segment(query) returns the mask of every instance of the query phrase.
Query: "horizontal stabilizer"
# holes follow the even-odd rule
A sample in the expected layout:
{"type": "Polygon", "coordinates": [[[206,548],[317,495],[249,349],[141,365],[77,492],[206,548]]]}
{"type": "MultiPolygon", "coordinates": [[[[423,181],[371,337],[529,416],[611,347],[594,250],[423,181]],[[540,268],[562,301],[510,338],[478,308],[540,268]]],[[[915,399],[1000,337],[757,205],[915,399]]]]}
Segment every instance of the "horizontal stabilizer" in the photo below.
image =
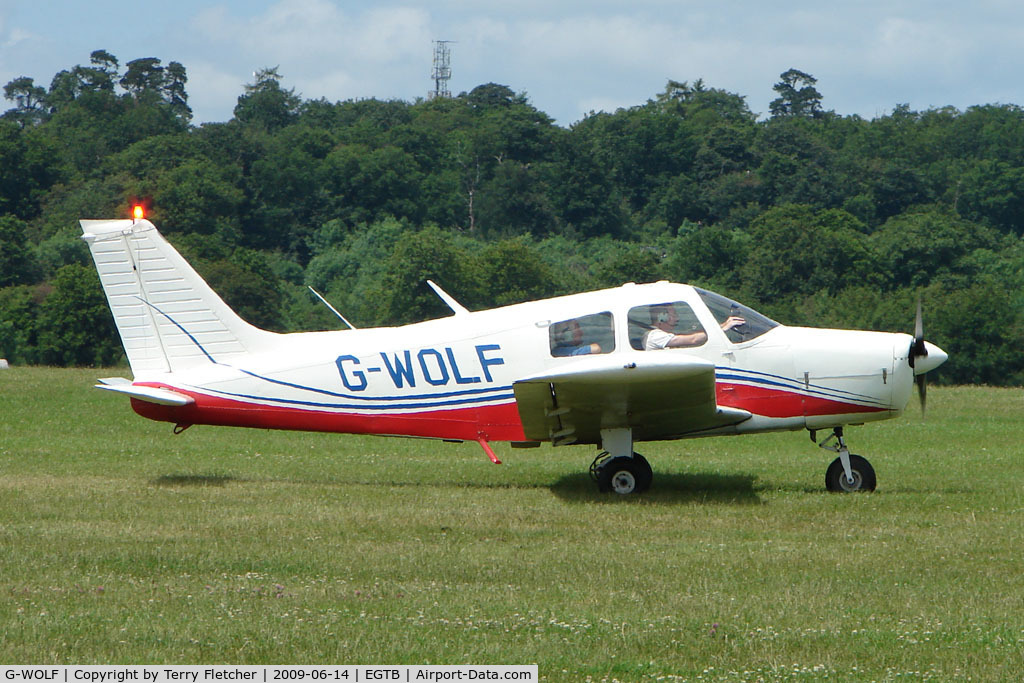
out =
{"type": "Polygon", "coordinates": [[[144,401],[161,405],[174,406],[182,406],[194,403],[194,399],[190,396],[162,388],[137,385],[132,384],[129,380],[121,378],[100,379],[96,387],[106,390],[125,394],[144,401]]]}

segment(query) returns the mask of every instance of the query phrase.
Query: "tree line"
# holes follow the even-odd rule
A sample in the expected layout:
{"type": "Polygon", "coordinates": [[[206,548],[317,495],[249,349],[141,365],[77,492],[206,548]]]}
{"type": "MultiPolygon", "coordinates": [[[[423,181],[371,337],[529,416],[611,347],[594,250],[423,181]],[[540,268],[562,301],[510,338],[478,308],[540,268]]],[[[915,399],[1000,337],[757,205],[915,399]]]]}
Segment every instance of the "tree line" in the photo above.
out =
{"type": "Polygon", "coordinates": [[[667,279],[705,286],[743,301],[784,323],[911,332],[916,300],[923,299],[927,336],[951,353],[936,379],[949,383],[1024,384],[1024,247],[1024,110],[1009,103],[914,111],[902,105],[871,121],[826,110],[814,76],[793,68],[780,75],[768,116],[758,117],[740,95],[697,81],[670,81],[646,102],[611,113],[593,113],[564,128],[508,86],[488,83],[452,98],[409,101],[303,99],[274,68],[261,69],[241,91],[230,121],[193,125],[183,65],[148,57],[125,63],[99,49],[88,63],[60,71],[46,88],[23,76],[3,86],[11,107],[0,118],[0,355],[20,364],[97,365],[124,362],[119,342],[77,223],[79,218],[128,217],[131,205],[141,200],[155,224],[232,306],[254,324],[281,331],[333,328],[338,322],[305,288],[312,284],[358,326],[404,323],[445,314],[446,310],[423,282],[433,278],[472,310],[624,283],[667,279]]]}

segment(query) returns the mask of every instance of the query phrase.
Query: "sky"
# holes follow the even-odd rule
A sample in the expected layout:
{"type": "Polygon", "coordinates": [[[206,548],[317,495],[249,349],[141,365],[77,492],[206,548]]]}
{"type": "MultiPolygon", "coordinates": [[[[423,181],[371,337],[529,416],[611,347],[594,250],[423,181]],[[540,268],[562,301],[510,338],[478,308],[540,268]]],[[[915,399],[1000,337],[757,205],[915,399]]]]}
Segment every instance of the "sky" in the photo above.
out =
{"type": "MultiPolygon", "coordinates": [[[[694,81],[742,95],[753,112],[766,117],[780,74],[793,67],[816,77],[824,109],[870,119],[888,114],[901,103],[918,110],[951,105],[961,110],[979,104],[1024,104],[1024,4],[1016,0],[945,1],[941,0],[788,1],[688,0],[436,0],[432,2],[341,0],[185,0],[155,3],[115,0],[0,0],[0,85],[27,75],[46,88],[57,71],[88,64],[91,51],[105,49],[124,63],[147,56],[182,63],[187,69],[189,102],[196,124],[230,120],[236,101],[257,70],[276,66],[285,86],[304,98],[337,101],[367,98],[417,100],[432,91],[433,40],[451,40],[451,92],[457,94],[489,82],[506,85],[565,127],[593,112],[640,105],[663,91],[668,80],[694,81]]],[[[0,112],[14,105],[3,100],[0,112]]]]}

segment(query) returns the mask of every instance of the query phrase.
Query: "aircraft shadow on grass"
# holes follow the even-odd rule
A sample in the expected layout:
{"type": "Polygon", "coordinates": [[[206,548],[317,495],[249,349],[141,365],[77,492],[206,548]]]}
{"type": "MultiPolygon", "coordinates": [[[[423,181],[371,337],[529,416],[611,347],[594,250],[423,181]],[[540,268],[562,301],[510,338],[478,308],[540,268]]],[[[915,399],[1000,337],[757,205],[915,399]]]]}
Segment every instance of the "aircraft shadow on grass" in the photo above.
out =
{"type": "Polygon", "coordinates": [[[237,478],[227,475],[178,474],[159,475],[150,481],[152,485],[164,487],[206,487],[211,486],[222,487],[233,481],[237,481],[237,478]]]}
{"type": "MultiPolygon", "coordinates": [[[[763,503],[754,489],[755,477],[751,475],[701,473],[687,474],[659,474],[657,485],[635,500],[639,502],[656,503],[672,503],[697,502],[713,504],[758,505],[763,503]]],[[[551,491],[561,499],[571,502],[606,502],[612,504],[620,504],[624,502],[621,496],[594,492],[593,481],[587,473],[566,475],[551,486],[551,491]]]]}
{"type": "MultiPolygon", "coordinates": [[[[664,474],[659,479],[658,485],[637,500],[649,503],[668,503],[697,502],[713,504],[758,505],[763,503],[754,489],[755,477],[751,475],[696,474],[664,474]]],[[[589,474],[580,473],[564,476],[548,486],[540,485],[523,486],[512,483],[451,483],[447,485],[461,488],[500,489],[517,488],[548,488],[559,498],[568,502],[622,504],[628,502],[620,496],[596,492],[589,474]]],[[[232,483],[241,483],[247,480],[228,475],[171,473],[157,476],[150,481],[151,485],[163,487],[223,487],[232,483]]],[[[354,483],[360,486],[439,486],[437,482],[366,481],[354,483]]],[[[354,484],[349,479],[343,485],[354,484]]],[[[329,483],[321,481],[318,485],[329,483]]]]}
{"type": "MultiPolygon", "coordinates": [[[[671,504],[693,502],[730,505],[760,505],[764,504],[755,487],[756,477],[752,475],[700,473],[660,474],[657,486],[638,498],[636,502],[671,504]]],[[[406,487],[425,486],[433,487],[446,485],[459,488],[490,489],[548,489],[561,500],[574,503],[593,503],[624,504],[629,501],[620,496],[595,492],[591,477],[584,473],[565,475],[550,485],[536,484],[458,482],[386,481],[319,481],[288,479],[277,480],[292,483],[306,482],[318,484],[406,487]]],[[[253,480],[222,474],[195,474],[174,473],[157,476],[150,480],[150,485],[162,487],[223,487],[233,483],[242,483],[253,480]]],[[[773,486],[771,490],[811,495],[822,493],[820,487],[813,485],[784,484],[773,486]]],[[[886,490],[890,494],[936,493],[935,489],[897,486],[886,490]]],[[[974,493],[971,488],[962,486],[942,488],[941,493],[953,495],[974,493]]]]}

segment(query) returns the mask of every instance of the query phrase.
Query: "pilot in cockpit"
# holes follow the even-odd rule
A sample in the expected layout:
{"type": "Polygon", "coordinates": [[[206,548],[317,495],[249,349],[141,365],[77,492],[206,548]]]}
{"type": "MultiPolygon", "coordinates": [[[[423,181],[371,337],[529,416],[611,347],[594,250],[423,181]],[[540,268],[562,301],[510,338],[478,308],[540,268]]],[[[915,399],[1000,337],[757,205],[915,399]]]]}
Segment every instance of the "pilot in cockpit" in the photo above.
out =
{"type": "MultiPolygon", "coordinates": [[[[707,334],[697,321],[692,332],[677,332],[677,326],[679,322],[679,316],[675,306],[670,304],[651,306],[650,311],[652,328],[643,337],[643,350],[657,350],[667,348],[677,348],[699,346],[707,341],[707,334]]],[[[737,316],[730,316],[719,325],[723,331],[745,324],[745,320],[737,316]]]]}

